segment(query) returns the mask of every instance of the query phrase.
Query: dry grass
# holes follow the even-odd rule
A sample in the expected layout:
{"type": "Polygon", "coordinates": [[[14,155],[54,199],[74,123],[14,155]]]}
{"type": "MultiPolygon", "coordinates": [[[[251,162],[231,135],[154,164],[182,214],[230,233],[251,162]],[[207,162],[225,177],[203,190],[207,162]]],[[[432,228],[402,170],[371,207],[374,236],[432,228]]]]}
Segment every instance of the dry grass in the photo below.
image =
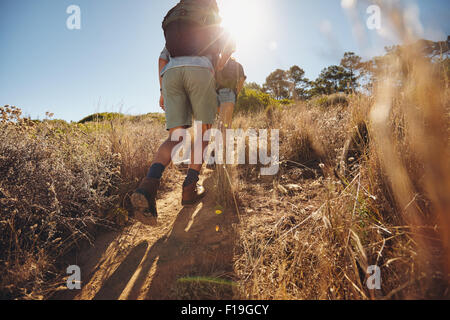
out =
{"type": "MultiPolygon", "coordinates": [[[[389,75],[378,74],[372,97],[360,94],[320,98],[315,101],[283,107],[271,107],[264,111],[247,115],[240,114],[233,122],[234,128],[280,129],[280,171],[275,177],[260,177],[258,166],[245,165],[228,169],[228,176],[219,178],[222,183],[230,181],[235,198],[227,194],[217,198],[229,205],[238,205],[239,221],[234,265],[239,285],[234,289],[236,298],[253,299],[377,299],[450,298],[450,196],[449,95],[448,80],[436,79],[435,68],[413,51],[400,53],[388,63],[389,75]],[[371,264],[381,267],[382,290],[368,290],[366,270],[371,264]]],[[[49,121],[37,124],[21,119],[19,109],[1,107],[0,142],[0,298],[43,298],[57,286],[59,281],[54,272],[57,261],[80,239],[93,240],[89,226],[106,223],[105,216],[121,222],[122,212],[128,219],[129,195],[146,172],[152,157],[165,134],[163,127],[157,120],[144,117],[133,120],[123,117],[112,121],[82,125],[70,125],[49,121]]],[[[390,8],[392,24],[398,28],[400,38],[409,41],[413,39],[396,8],[390,8]]],[[[188,299],[193,287],[204,285],[200,282],[182,282],[178,288],[188,299]]],[[[164,178],[170,182],[174,176],[172,168],[164,178]]],[[[217,290],[213,287],[211,296],[215,297],[217,290]]]]}
{"type": "MultiPolygon", "coordinates": [[[[153,157],[160,145],[167,136],[164,125],[151,117],[146,117],[142,118],[136,118],[132,120],[124,119],[108,122],[105,129],[100,131],[110,143],[112,153],[120,155],[121,165],[121,173],[122,181],[119,192],[120,196],[120,203],[125,208],[131,210],[130,195],[137,187],[142,178],[146,175],[153,157]]],[[[171,187],[171,184],[165,182],[175,180],[175,170],[171,166],[165,173],[162,182],[161,188],[164,190],[171,187]]]]}
{"type": "Polygon", "coordinates": [[[0,204],[1,208],[0,227],[0,298],[16,298],[37,299],[44,298],[62,283],[61,269],[58,264],[71,249],[81,241],[88,241],[92,243],[98,226],[118,227],[128,220],[126,197],[145,174],[152,156],[164,133],[163,125],[143,120],[136,124],[131,122],[95,123],[80,125],[56,121],[33,122],[22,118],[20,110],[10,106],[1,107],[2,121],[0,125],[0,204]]]}
{"type": "Polygon", "coordinates": [[[449,97],[448,84],[442,86],[430,63],[413,52],[403,52],[390,63],[390,75],[380,79],[373,96],[355,95],[347,97],[348,105],[322,106],[316,103],[302,104],[274,112],[255,115],[250,119],[242,116],[236,120],[235,126],[267,127],[280,130],[282,170],[271,182],[246,174],[253,169],[247,167],[240,168],[239,197],[242,203],[238,245],[239,251],[235,267],[240,279],[239,298],[262,299],[372,299],[449,298],[450,261],[449,246],[450,242],[449,197],[450,192],[449,135],[449,97]],[[382,290],[369,290],[366,285],[367,267],[374,264],[381,268],[382,290]],[[351,159],[341,159],[343,148],[359,136],[361,143],[352,143],[358,156],[351,159]],[[334,174],[333,169],[341,160],[352,163],[345,175],[334,174]],[[393,73],[404,84],[398,88],[393,81],[393,73]]]}
{"type": "MultiPolygon", "coordinates": [[[[259,166],[230,167],[228,174],[237,200],[240,222],[237,228],[240,237],[236,244],[235,272],[240,280],[235,293],[238,298],[261,299],[325,299],[448,298],[448,218],[449,170],[448,166],[449,102],[448,90],[432,86],[432,74],[427,82],[426,64],[415,63],[418,69],[406,78],[404,89],[391,92],[389,85],[379,88],[375,96],[354,95],[346,97],[347,103],[324,107],[313,103],[302,103],[282,108],[274,108],[249,116],[239,115],[232,125],[237,128],[280,129],[280,170],[278,175],[269,179],[259,176],[259,166]],[[344,175],[335,174],[334,168],[342,161],[343,148],[358,136],[356,128],[367,128],[368,140],[361,144],[352,144],[356,155],[344,175]],[[382,290],[370,291],[366,286],[368,265],[379,265],[382,273],[382,290]],[[388,118],[379,121],[379,107],[389,106],[388,118]],[[415,81],[418,73],[422,79],[415,81]]],[[[92,240],[93,233],[89,226],[107,223],[105,217],[121,223],[128,218],[128,197],[145,174],[156,148],[166,134],[160,122],[145,117],[136,121],[125,119],[82,125],[72,125],[49,121],[37,124],[21,119],[19,110],[3,108],[0,141],[0,201],[2,208],[0,240],[1,295],[5,298],[43,298],[61,283],[54,271],[58,260],[81,238],[92,240]]],[[[174,179],[174,170],[169,168],[166,181],[174,179]]],[[[229,205],[235,205],[235,198],[225,195],[229,205]]]]}
{"type": "Polygon", "coordinates": [[[108,207],[114,201],[113,184],[118,178],[118,168],[119,164],[113,155],[76,127],[48,122],[38,124],[20,119],[20,110],[9,107],[2,109],[3,121],[0,125],[0,170],[1,174],[0,189],[1,214],[0,221],[0,267],[2,275],[0,283],[2,297],[33,296],[45,294],[50,285],[48,280],[52,278],[52,265],[80,239],[92,240],[87,228],[99,222],[97,215],[100,209],[108,207]]]}
{"type": "MultiPolygon", "coordinates": [[[[397,162],[386,156],[386,140],[379,144],[373,121],[369,121],[369,107],[374,106],[374,100],[363,96],[349,97],[349,106],[324,110],[300,105],[279,112],[274,118],[266,119],[272,128],[281,128],[281,159],[285,164],[272,182],[241,174],[239,197],[242,203],[240,224],[238,230],[241,236],[238,242],[239,252],[235,267],[241,280],[239,297],[254,299],[362,299],[385,298],[449,298],[445,247],[449,242],[445,237],[449,224],[444,221],[442,215],[448,208],[448,181],[436,175],[433,183],[431,170],[436,169],[442,177],[449,174],[445,156],[435,154],[432,159],[433,150],[448,151],[448,119],[442,107],[449,101],[438,99],[440,108],[433,106],[436,120],[429,133],[414,127],[415,135],[405,134],[412,129],[409,123],[402,121],[404,133],[400,134],[398,123],[411,108],[411,100],[396,97],[388,124],[390,131],[387,135],[393,145],[397,162]],[[352,170],[344,177],[334,177],[332,167],[338,164],[339,157],[347,137],[351,138],[358,123],[370,123],[369,145],[360,151],[360,158],[353,161],[352,170]],[[382,273],[382,290],[373,291],[366,289],[366,268],[371,265],[379,265],[382,273]],[[399,184],[406,178],[414,188],[402,202],[398,197],[405,187],[399,184]],[[429,143],[427,149],[417,150],[412,147],[418,140],[429,143]],[[414,207],[414,214],[407,213],[414,207]],[[318,167],[313,163],[325,163],[318,167]],[[401,171],[405,176],[399,177],[401,171]]],[[[261,114],[251,119],[260,125],[264,125],[266,114],[261,114]]],[[[249,122],[239,118],[237,126],[249,122]]],[[[243,167],[238,170],[244,173],[251,169],[243,167]]],[[[444,92],[433,92],[444,98],[444,92]]]]}
{"type": "MultiPolygon", "coordinates": [[[[270,179],[258,176],[258,166],[242,166],[229,169],[229,177],[238,198],[240,224],[236,226],[240,237],[236,245],[235,271],[240,280],[235,297],[254,299],[362,299],[385,298],[437,298],[448,297],[446,238],[447,182],[448,168],[443,156],[448,150],[448,91],[419,87],[427,82],[408,83],[408,94],[393,95],[388,119],[380,129],[371,117],[379,104],[378,95],[371,97],[356,95],[346,97],[348,104],[324,107],[305,103],[254,114],[250,117],[239,115],[232,125],[238,128],[265,128],[280,129],[280,173],[270,179]],[[357,146],[359,153],[344,176],[334,174],[344,147],[363,122],[369,129],[369,144],[357,146]],[[365,285],[367,265],[379,265],[382,272],[382,291],[369,291],[365,285]]],[[[105,216],[119,222],[116,216],[129,209],[128,196],[148,169],[148,164],[165,134],[163,126],[156,121],[144,118],[137,121],[126,119],[83,125],[70,125],[50,121],[34,124],[19,117],[2,122],[0,200],[2,205],[1,228],[1,266],[3,274],[1,285],[2,297],[41,298],[51,292],[60,283],[54,272],[57,260],[78,241],[83,238],[92,240],[93,233],[87,226],[106,223],[105,216]]],[[[169,169],[166,181],[173,180],[173,170],[169,169]]]]}

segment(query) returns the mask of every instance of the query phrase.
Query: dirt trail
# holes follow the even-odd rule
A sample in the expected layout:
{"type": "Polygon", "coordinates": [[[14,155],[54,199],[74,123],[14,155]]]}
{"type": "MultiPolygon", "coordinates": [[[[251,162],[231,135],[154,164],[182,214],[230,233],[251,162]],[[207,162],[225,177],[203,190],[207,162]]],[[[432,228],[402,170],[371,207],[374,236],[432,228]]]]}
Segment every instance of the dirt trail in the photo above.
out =
{"type": "MultiPolygon", "coordinates": [[[[85,300],[98,299],[102,300],[107,299],[133,300],[138,299],[181,299],[185,298],[198,299],[231,299],[233,295],[232,285],[233,273],[233,257],[234,237],[232,224],[236,222],[233,211],[226,211],[221,214],[216,214],[214,195],[209,193],[202,202],[192,208],[182,208],[180,203],[181,195],[181,181],[173,191],[161,194],[161,199],[157,202],[159,213],[158,227],[149,227],[136,222],[126,228],[121,232],[109,232],[98,237],[94,246],[85,251],[76,253],[79,258],[77,262],[82,271],[82,290],[75,292],[65,292],[63,299],[81,299],[85,300]]],[[[212,177],[203,182],[207,188],[213,184],[212,177]]]]}

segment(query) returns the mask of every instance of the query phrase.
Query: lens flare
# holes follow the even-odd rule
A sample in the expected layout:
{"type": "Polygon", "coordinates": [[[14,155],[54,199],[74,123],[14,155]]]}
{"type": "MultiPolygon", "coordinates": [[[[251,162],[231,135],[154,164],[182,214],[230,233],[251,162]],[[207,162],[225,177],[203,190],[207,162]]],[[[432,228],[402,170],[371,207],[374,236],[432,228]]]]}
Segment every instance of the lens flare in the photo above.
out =
{"type": "Polygon", "coordinates": [[[238,47],[244,44],[247,46],[251,45],[255,40],[259,40],[259,36],[264,33],[264,31],[267,27],[267,19],[265,18],[266,8],[266,1],[260,0],[222,0],[217,2],[220,9],[220,14],[222,18],[222,25],[236,41],[238,47]]]}

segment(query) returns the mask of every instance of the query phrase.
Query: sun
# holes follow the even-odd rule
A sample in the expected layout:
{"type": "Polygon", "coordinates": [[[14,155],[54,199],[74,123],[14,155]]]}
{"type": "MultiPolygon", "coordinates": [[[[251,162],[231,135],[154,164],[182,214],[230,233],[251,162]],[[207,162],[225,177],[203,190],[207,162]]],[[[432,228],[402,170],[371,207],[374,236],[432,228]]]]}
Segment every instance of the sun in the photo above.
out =
{"type": "Polygon", "coordinates": [[[222,25],[236,41],[238,49],[238,52],[244,46],[252,46],[256,41],[260,40],[260,36],[264,33],[265,25],[265,14],[264,5],[265,1],[259,0],[219,0],[218,4],[220,11],[220,15],[222,18],[222,25]]]}

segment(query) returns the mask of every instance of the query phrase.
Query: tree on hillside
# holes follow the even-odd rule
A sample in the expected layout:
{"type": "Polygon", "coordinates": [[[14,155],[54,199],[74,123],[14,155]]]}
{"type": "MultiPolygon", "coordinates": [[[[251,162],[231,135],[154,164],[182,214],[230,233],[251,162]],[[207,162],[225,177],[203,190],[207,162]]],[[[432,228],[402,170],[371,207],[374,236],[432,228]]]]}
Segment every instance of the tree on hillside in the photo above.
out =
{"type": "Polygon", "coordinates": [[[263,87],[274,97],[278,100],[287,99],[290,97],[290,85],[288,80],[288,76],[286,71],[279,69],[277,69],[268,76],[265,83],[263,87]]]}
{"type": "Polygon", "coordinates": [[[262,85],[261,87],[258,83],[254,82],[248,82],[250,83],[245,83],[244,87],[250,89],[261,91],[263,91],[262,85]]]}
{"type": "Polygon", "coordinates": [[[360,66],[359,75],[359,81],[358,81],[361,87],[369,92],[371,92],[371,91],[373,87],[374,74],[375,66],[375,60],[368,60],[370,61],[365,61],[361,62],[360,66]]]}
{"type": "Polygon", "coordinates": [[[360,75],[360,71],[362,67],[361,63],[362,59],[361,57],[352,52],[346,52],[340,64],[347,72],[349,76],[347,80],[347,87],[352,90],[356,90],[359,86],[358,79],[359,81],[360,75]]]}
{"type": "Polygon", "coordinates": [[[348,90],[347,86],[347,82],[350,78],[350,73],[342,66],[333,65],[326,68],[322,70],[322,71],[316,80],[312,82],[311,95],[312,96],[324,94],[327,95],[340,92],[345,92],[348,90]]]}
{"type": "Polygon", "coordinates": [[[433,62],[437,62],[449,57],[450,51],[450,37],[449,35],[446,41],[439,41],[435,42],[430,40],[421,39],[413,43],[404,45],[396,45],[385,47],[386,55],[392,54],[397,55],[404,54],[410,52],[414,52],[419,54],[427,58],[433,62]]]}
{"type": "Polygon", "coordinates": [[[277,100],[290,99],[307,99],[317,95],[329,95],[335,93],[349,93],[361,87],[370,92],[381,77],[388,77],[393,80],[396,86],[401,87],[403,79],[413,68],[415,62],[421,57],[433,65],[436,74],[443,84],[448,86],[450,75],[450,35],[446,41],[435,42],[423,39],[407,45],[398,45],[385,48],[386,52],[383,56],[376,57],[364,62],[361,57],[352,52],[346,52],[338,65],[334,65],[324,68],[316,80],[310,81],[306,78],[304,70],[296,65],[286,71],[278,69],[271,73],[262,87],[255,83],[249,84],[250,88],[269,94],[277,100]],[[394,59],[403,63],[400,74],[395,69],[391,68],[394,59]]]}
{"type": "Polygon", "coordinates": [[[360,77],[361,81],[364,85],[365,89],[371,91],[375,84],[383,77],[387,77],[395,81],[396,86],[401,87],[403,83],[403,79],[410,73],[418,59],[424,59],[429,63],[433,64],[437,75],[441,78],[443,82],[447,81],[449,72],[448,67],[448,63],[450,51],[450,37],[445,41],[440,41],[436,42],[422,39],[410,44],[402,45],[397,45],[385,47],[385,55],[375,57],[368,61],[364,61],[360,63],[360,77]],[[400,74],[391,68],[393,60],[397,61],[402,63],[400,74]]]}
{"type": "Polygon", "coordinates": [[[287,99],[291,99],[295,100],[302,99],[307,99],[309,95],[308,87],[310,82],[305,76],[305,71],[297,65],[293,65],[288,71],[278,69],[271,73],[267,78],[265,83],[261,90],[270,94],[278,100],[287,99]]]}
{"type": "Polygon", "coordinates": [[[287,72],[287,77],[290,84],[290,97],[295,100],[302,99],[308,99],[308,92],[309,80],[305,76],[305,71],[301,68],[294,64],[287,72]]]}

